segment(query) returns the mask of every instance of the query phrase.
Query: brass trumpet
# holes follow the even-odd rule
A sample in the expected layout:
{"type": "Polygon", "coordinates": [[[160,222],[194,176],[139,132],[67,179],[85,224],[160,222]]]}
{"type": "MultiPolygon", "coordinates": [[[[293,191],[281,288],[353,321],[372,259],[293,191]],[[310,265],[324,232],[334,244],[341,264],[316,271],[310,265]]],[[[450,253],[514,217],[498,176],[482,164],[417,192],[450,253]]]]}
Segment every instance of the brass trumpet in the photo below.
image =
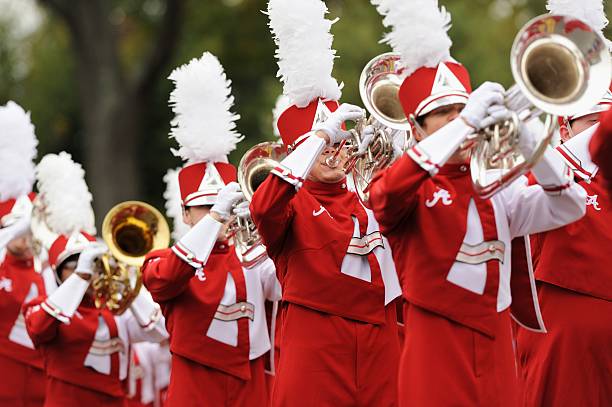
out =
{"type": "Polygon", "coordinates": [[[552,138],[555,127],[556,115],[568,115],[593,106],[608,88],[611,77],[610,56],[603,37],[583,22],[572,17],[546,14],[536,17],[523,26],[515,38],[511,52],[511,70],[516,83],[507,91],[505,104],[513,113],[513,118],[502,123],[497,123],[479,132],[472,141],[474,146],[471,156],[471,171],[475,190],[482,198],[488,198],[528,171],[540,160],[552,138]],[[544,111],[546,115],[544,135],[531,158],[523,157],[518,148],[521,122],[537,119],[544,111]],[[491,179],[491,169],[503,169],[496,178],[491,179]]]}
{"type": "Polygon", "coordinates": [[[170,240],[170,234],[168,225],[162,214],[154,207],[146,203],[138,201],[127,201],[116,205],[106,214],[102,226],[102,236],[109,249],[109,253],[102,256],[98,263],[97,274],[92,282],[96,307],[108,309],[115,314],[119,315],[123,313],[137,296],[142,285],[142,279],[140,267],[144,261],[145,255],[151,251],[168,247],[170,240]]]}
{"type": "MultiPolygon", "coordinates": [[[[246,201],[250,202],[254,193],[269,174],[287,154],[287,149],[283,144],[272,142],[264,142],[256,145],[247,151],[239,163],[237,178],[246,201]]],[[[249,218],[243,218],[236,216],[229,226],[229,233],[233,236],[237,254],[243,266],[250,267],[262,261],[266,256],[266,249],[261,240],[254,222],[249,218]]]]}

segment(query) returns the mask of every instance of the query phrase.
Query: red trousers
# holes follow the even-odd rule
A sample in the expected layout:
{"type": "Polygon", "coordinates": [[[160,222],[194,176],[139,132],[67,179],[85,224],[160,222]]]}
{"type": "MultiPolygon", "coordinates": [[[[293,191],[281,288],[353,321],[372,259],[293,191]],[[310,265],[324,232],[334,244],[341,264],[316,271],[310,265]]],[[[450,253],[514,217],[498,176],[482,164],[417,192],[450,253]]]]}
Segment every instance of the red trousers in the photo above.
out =
{"type": "Polygon", "coordinates": [[[45,397],[45,383],[46,381],[44,372],[41,370],[2,355],[0,355],[0,406],[23,407],[39,407],[43,406],[45,397]]]}
{"type": "Polygon", "coordinates": [[[264,369],[264,358],[260,357],[250,362],[251,377],[249,381],[242,380],[234,376],[192,361],[177,355],[173,354],[170,381],[165,407],[266,407],[269,403],[266,379],[264,369]]]}
{"type": "Polygon", "coordinates": [[[47,381],[45,407],[127,407],[127,403],[125,397],[115,397],[96,391],[59,380],[48,376],[47,381]]]}
{"type": "Polygon", "coordinates": [[[362,407],[370,406],[383,407],[397,406],[397,371],[399,352],[395,305],[387,306],[387,322],[381,326],[359,322],[319,312],[293,304],[285,304],[283,308],[281,343],[281,353],[272,396],[272,406],[277,407],[362,407]]]}
{"type": "Polygon", "coordinates": [[[405,337],[399,370],[399,405],[412,407],[483,406],[514,407],[518,404],[517,387],[517,375],[512,343],[510,318],[507,310],[499,314],[498,323],[494,339],[479,332],[421,308],[410,304],[405,304],[405,337]]]}
{"type": "Polygon", "coordinates": [[[568,407],[581,406],[612,406],[612,302],[581,294],[546,283],[540,283],[538,291],[543,317],[548,332],[544,334],[536,333],[520,328],[517,339],[520,365],[524,388],[524,405],[529,407],[542,406],[568,407]]]}

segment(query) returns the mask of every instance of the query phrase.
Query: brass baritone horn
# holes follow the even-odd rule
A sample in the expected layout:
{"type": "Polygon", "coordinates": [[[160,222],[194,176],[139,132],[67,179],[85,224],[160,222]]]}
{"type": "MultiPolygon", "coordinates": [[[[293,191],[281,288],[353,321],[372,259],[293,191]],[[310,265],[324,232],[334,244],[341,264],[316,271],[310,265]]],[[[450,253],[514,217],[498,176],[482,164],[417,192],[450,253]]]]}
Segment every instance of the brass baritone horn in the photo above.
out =
{"type": "MultiPolygon", "coordinates": [[[[245,197],[246,201],[250,202],[255,191],[264,181],[270,173],[287,154],[286,145],[274,142],[264,142],[256,145],[247,151],[240,161],[237,172],[238,182],[245,197]]],[[[237,217],[230,224],[229,231],[234,237],[237,254],[243,266],[250,267],[260,262],[266,255],[266,249],[262,242],[252,219],[237,217]]]]}
{"type": "Polygon", "coordinates": [[[401,135],[401,150],[404,151],[408,148],[411,129],[411,125],[404,112],[399,97],[399,90],[403,80],[399,54],[390,52],[379,55],[368,62],[362,71],[359,83],[360,96],[370,117],[359,120],[351,132],[352,136],[349,142],[349,157],[344,167],[345,171],[351,174],[356,191],[363,201],[367,201],[369,185],[375,173],[391,164],[394,160],[394,134],[399,131],[401,135]],[[364,130],[370,124],[374,129],[374,138],[362,154],[357,154],[363,142],[364,130]]]}
{"type": "Polygon", "coordinates": [[[610,55],[603,37],[597,32],[581,21],[572,17],[546,14],[533,19],[520,30],[515,38],[511,52],[511,66],[515,84],[506,93],[506,106],[514,113],[511,119],[482,130],[476,137],[471,157],[471,171],[475,190],[482,198],[488,198],[531,169],[543,155],[552,138],[557,115],[567,116],[595,105],[608,88],[611,77],[610,55]],[[544,136],[531,157],[524,158],[518,148],[521,123],[537,118],[542,112],[546,113],[544,136]],[[491,180],[491,169],[501,169],[506,171],[496,171],[501,175],[491,180]]]}
{"type": "Polygon", "coordinates": [[[126,310],[138,294],[142,284],[142,279],[140,267],[144,261],[145,255],[151,251],[168,247],[170,240],[169,226],[161,213],[154,207],[146,203],[138,201],[126,201],[116,205],[106,214],[102,226],[102,236],[109,249],[110,253],[102,256],[98,270],[98,274],[92,282],[96,307],[108,309],[115,314],[120,315],[126,310]]]}

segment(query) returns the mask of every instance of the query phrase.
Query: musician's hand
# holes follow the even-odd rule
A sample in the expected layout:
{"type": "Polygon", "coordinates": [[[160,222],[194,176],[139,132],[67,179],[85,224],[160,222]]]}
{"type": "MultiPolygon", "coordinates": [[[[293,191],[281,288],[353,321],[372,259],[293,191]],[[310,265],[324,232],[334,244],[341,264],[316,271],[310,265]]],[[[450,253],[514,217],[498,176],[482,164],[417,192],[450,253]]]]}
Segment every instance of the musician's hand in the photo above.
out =
{"type": "Polygon", "coordinates": [[[485,128],[490,126],[496,123],[502,123],[512,117],[512,112],[504,105],[491,105],[487,111],[487,116],[482,120],[481,124],[481,128],[485,128]]]}
{"type": "Polygon", "coordinates": [[[108,251],[108,248],[105,244],[97,242],[92,242],[88,247],[83,250],[79,256],[75,272],[82,276],[87,276],[92,277],[95,265],[95,261],[108,251]]]}
{"type": "Polygon", "coordinates": [[[326,140],[328,145],[333,145],[350,137],[350,132],[342,128],[343,122],[350,120],[354,121],[364,117],[364,110],[357,106],[345,103],[344,103],[335,111],[331,113],[325,121],[314,125],[312,130],[321,136],[319,133],[325,133],[322,137],[326,140]]]}
{"type": "Polygon", "coordinates": [[[233,211],[234,215],[241,218],[246,219],[250,217],[250,207],[249,209],[250,203],[251,202],[245,201],[243,202],[242,202],[237,205],[236,206],[233,211]]]}
{"type": "Polygon", "coordinates": [[[217,196],[216,202],[211,209],[211,215],[216,214],[219,219],[223,222],[227,221],[230,217],[235,204],[245,198],[237,182],[231,182],[224,186],[219,192],[217,196]]]}
{"type": "Polygon", "coordinates": [[[373,140],[375,135],[375,130],[373,126],[371,125],[367,125],[364,129],[362,134],[361,137],[361,144],[358,149],[357,154],[364,154],[373,140]]]}
{"type": "Polygon", "coordinates": [[[489,110],[493,105],[503,105],[505,93],[503,86],[497,83],[489,82],[485,82],[469,96],[467,103],[460,116],[467,124],[477,130],[479,130],[486,126],[490,122],[489,115],[490,115],[489,110]]]}
{"type": "Polygon", "coordinates": [[[0,241],[8,243],[10,241],[25,235],[30,231],[31,217],[31,213],[24,213],[18,217],[14,218],[12,223],[0,229],[0,241]]]}

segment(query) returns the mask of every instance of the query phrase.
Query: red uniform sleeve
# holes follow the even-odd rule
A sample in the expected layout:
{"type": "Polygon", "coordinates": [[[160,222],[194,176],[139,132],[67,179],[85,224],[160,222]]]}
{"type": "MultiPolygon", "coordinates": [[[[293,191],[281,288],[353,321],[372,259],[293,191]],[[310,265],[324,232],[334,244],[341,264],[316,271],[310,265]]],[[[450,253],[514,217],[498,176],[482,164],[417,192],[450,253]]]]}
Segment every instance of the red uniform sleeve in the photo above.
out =
{"type": "Polygon", "coordinates": [[[593,162],[598,165],[603,176],[607,180],[609,187],[612,182],[612,108],[602,115],[599,127],[591,139],[589,147],[593,162]]]}
{"type": "Polygon", "coordinates": [[[149,291],[156,302],[165,302],[181,294],[186,288],[190,280],[194,275],[194,268],[179,258],[170,249],[159,251],[155,251],[148,254],[141,269],[142,273],[143,283],[149,291]]]}
{"type": "Polygon", "coordinates": [[[34,345],[37,347],[45,343],[52,341],[57,335],[59,327],[60,321],[47,313],[40,305],[45,299],[45,297],[38,297],[25,305],[23,310],[25,319],[26,329],[34,345]]]}
{"type": "Polygon", "coordinates": [[[270,174],[264,182],[259,187],[253,195],[250,207],[251,216],[266,247],[269,255],[273,258],[281,252],[291,223],[294,215],[294,211],[292,201],[296,194],[296,190],[294,186],[288,183],[277,176],[270,174]]]}
{"type": "Polygon", "coordinates": [[[390,167],[376,175],[370,186],[370,193],[369,202],[382,229],[383,233],[387,233],[409,216],[413,211],[418,201],[418,197],[417,193],[420,187],[430,176],[428,172],[423,169],[413,160],[405,154],[390,167]]]}

